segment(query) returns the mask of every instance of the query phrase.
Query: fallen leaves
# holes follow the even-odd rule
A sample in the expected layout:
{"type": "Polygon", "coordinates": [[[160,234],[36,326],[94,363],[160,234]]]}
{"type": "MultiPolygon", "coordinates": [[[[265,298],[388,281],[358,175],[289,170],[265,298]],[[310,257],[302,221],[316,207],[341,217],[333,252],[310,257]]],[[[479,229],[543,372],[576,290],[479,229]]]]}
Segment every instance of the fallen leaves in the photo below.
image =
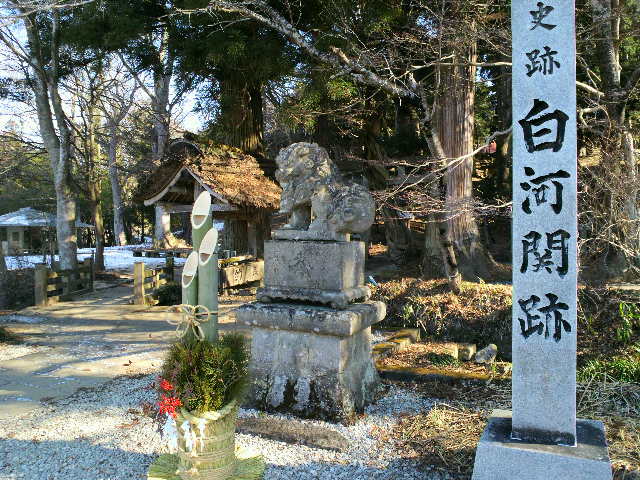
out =
{"type": "Polygon", "coordinates": [[[125,428],[131,428],[139,424],[140,422],[139,418],[134,418],[133,422],[117,425],[116,428],[124,429],[125,428]]]}

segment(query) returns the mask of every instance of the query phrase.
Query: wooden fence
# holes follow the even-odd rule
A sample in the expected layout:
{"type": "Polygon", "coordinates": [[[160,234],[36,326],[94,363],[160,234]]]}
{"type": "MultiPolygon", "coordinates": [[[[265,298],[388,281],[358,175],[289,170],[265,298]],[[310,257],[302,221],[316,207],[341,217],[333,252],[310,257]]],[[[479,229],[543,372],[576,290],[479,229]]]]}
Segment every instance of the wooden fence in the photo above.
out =
{"type": "Polygon", "coordinates": [[[182,248],[164,249],[142,248],[138,248],[133,250],[133,257],[142,257],[165,258],[173,257],[178,258],[187,258],[193,249],[189,248],[182,248]]]}
{"type": "Polygon", "coordinates": [[[152,305],[156,303],[155,295],[158,288],[174,279],[174,260],[171,256],[166,258],[166,266],[153,269],[146,268],[144,262],[135,262],[134,267],[134,303],[137,305],[152,305]]]}
{"type": "Polygon", "coordinates": [[[222,289],[243,285],[254,282],[260,282],[264,277],[264,260],[255,260],[253,261],[242,262],[235,265],[226,266],[221,262],[220,277],[220,281],[222,289]]]}
{"type": "Polygon", "coordinates": [[[78,265],[77,269],[69,269],[65,270],[55,269],[51,269],[47,264],[37,264],[35,267],[35,306],[45,306],[72,299],[73,296],[91,292],[93,291],[94,283],[94,279],[93,258],[87,258],[78,265]]]}
{"type": "MultiPolygon", "coordinates": [[[[146,268],[144,262],[135,262],[134,267],[134,304],[139,305],[152,305],[156,303],[155,295],[159,287],[174,280],[174,259],[168,256],[166,266],[154,269],[146,268]]],[[[219,279],[219,291],[229,288],[261,281],[264,276],[264,260],[255,260],[253,256],[238,256],[227,259],[218,260],[220,270],[219,279]]]]}

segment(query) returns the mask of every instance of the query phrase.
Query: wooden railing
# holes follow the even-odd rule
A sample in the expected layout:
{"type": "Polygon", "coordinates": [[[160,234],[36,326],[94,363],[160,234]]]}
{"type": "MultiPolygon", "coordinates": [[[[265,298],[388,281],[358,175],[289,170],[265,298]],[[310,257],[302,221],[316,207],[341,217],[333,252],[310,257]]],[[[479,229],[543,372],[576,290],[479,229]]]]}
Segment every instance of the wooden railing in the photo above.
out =
{"type": "Polygon", "coordinates": [[[137,305],[152,305],[158,302],[155,297],[158,288],[174,279],[174,260],[171,256],[166,259],[166,266],[153,269],[146,268],[144,262],[135,262],[134,267],[134,303],[137,305]]]}
{"type": "Polygon", "coordinates": [[[79,264],[76,269],[58,270],[51,269],[47,264],[37,264],[35,267],[35,284],[35,306],[42,306],[54,304],[60,301],[67,301],[73,298],[73,296],[91,292],[93,291],[94,276],[93,267],[93,258],[88,258],[79,264]]]}
{"type": "Polygon", "coordinates": [[[225,259],[220,261],[220,277],[221,288],[224,289],[261,281],[264,276],[264,260],[256,260],[251,257],[236,262],[229,262],[225,263],[225,259]]]}

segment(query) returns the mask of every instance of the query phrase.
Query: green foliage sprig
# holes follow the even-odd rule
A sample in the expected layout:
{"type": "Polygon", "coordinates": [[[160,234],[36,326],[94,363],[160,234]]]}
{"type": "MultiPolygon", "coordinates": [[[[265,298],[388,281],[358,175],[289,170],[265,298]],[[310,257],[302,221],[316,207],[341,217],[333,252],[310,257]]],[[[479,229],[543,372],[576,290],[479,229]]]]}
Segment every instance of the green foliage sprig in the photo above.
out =
{"type": "Polygon", "coordinates": [[[216,342],[192,340],[186,343],[176,342],[169,351],[162,368],[162,378],[168,380],[175,388],[175,395],[188,411],[199,413],[218,410],[243,394],[247,381],[247,372],[249,357],[244,338],[238,334],[226,334],[216,342]]]}
{"type": "Polygon", "coordinates": [[[4,327],[0,327],[0,344],[18,344],[22,340],[20,336],[8,330],[4,327]]]}
{"type": "Polygon", "coordinates": [[[176,282],[168,282],[158,288],[156,294],[159,306],[171,306],[176,305],[181,303],[181,293],[182,295],[181,285],[176,282]]]}
{"type": "Polygon", "coordinates": [[[636,304],[621,302],[619,305],[619,310],[622,321],[621,325],[616,330],[616,338],[623,343],[628,343],[631,341],[635,327],[640,326],[640,308],[636,304]]]}
{"type": "Polygon", "coordinates": [[[586,383],[595,375],[605,374],[617,381],[624,382],[640,382],[640,359],[631,357],[627,358],[620,357],[617,357],[607,360],[594,359],[587,362],[584,367],[580,369],[577,375],[578,381],[586,383]]]}

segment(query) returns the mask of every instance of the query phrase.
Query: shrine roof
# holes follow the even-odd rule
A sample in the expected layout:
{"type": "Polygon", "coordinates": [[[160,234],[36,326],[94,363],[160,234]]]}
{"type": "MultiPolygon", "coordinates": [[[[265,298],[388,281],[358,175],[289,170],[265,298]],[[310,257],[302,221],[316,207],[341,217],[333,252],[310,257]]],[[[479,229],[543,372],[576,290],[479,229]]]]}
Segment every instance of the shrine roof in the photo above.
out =
{"type": "Polygon", "coordinates": [[[149,205],[158,201],[182,203],[193,203],[193,193],[179,188],[180,182],[190,175],[203,187],[219,200],[241,208],[278,210],[281,189],[274,181],[267,177],[256,159],[236,148],[221,144],[208,143],[204,145],[185,140],[178,140],[171,143],[163,162],[149,177],[149,178],[139,189],[135,199],[149,205]]]}

